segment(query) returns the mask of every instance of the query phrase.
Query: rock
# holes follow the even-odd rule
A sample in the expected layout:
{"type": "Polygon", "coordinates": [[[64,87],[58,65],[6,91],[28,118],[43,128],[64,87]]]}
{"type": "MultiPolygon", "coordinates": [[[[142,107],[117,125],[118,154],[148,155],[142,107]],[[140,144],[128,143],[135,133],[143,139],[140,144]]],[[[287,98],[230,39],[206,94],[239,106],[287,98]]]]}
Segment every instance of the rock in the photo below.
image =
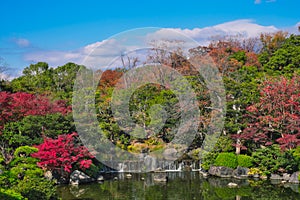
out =
{"type": "Polygon", "coordinates": [[[210,177],[207,181],[209,182],[210,186],[220,188],[225,188],[229,186],[227,185],[231,182],[238,184],[239,187],[247,186],[249,185],[249,181],[246,179],[240,179],[224,178],[214,177],[210,177]]]}
{"type": "Polygon", "coordinates": [[[79,180],[70,180],[70,184],[73,185],[79,185],[79,180]]]}
{"type": "Polygon", "coordinates": [[[271,175],[270,179],[273,180],[282,180],[283,178],[283,177],[277,174],[271,174],[271,175]]]}
{"type": "Polygon", "coordinates": [[[78,170],[75,170],[75,172],[74,170],[70,176],[70,181],[68,182],[72,185],[76,185],[84,183],[88,183],[93,181],[95,180],[84,173],[78,170]]]}
{"type": "Polygon", "coordinates": [[[126,174],[126,178],[130,179],[131,177],[132,179],[132,175],[130,174],[126,174]]]}
{"type": "Polygon", "coordinates": [[[158,173],[154,174],[154,179],[152,179],[156,182],[167,182],[168,181],[168,177],[167,177],[166,173],[158,173]]]}
{"type": "Polygon", "coordinates": [[[261,175],[260,178],[260,179],[265,180],[269,178],[265,175],[261,175]]]}
{"type": "Polygon", "coordinates": [[[178,153],[176,149],[174,148],[170,148],[166,149],[163,153],[163,155],[166,160],[177,160],[177,153],[178,153]]]}
{"type": "Polygon", "coordinates": [[[199,171],[199,172],[204,178],[208,177],[208,173],[203,171],[199,171]]]}
{"type": "Polygon", "coordinates": [[[64,177],[59,177],[60,178],[54,180],[57,180],[57,184],[61,185],[64,184],[68,184],[69,181],[71,181],[64,177]]]}
{"type": "Polygon", "coordinates": [[[208,171],[209,174],[215,176],[217,171],[217,167],[215,166],[210,166],[209,170],[208,171]]]}
{"type": "Polygon", "coordinates": [[[208,172],[209,172],[209,174],[220,177],[227,178],[228,178],[233,176],[233,169],[226,167],[221,166],[215,167],[217,166],[211,166],[208,172]]]}
{"type": "Polygon", "coordinates": [[[242,167],[238,166],[237,169],[234,170],[233,173],[234,178],[247,178],[248,176],[249,168],[242,167]]]}
{"type": "Polygon", "coordinates": [[[299,178],[298,180],[299,174],[300,172],[298,171],[299,172],[294,172],[291,176],[289,180],[289,183],[299,184],[299,178]]]}
{"type": "Polygon", "coordinates": [[[101,175],[100,175],[97,177],[97,181],[104,181],[104,177],[101,175]]]}
{"type": "Polygon", "coordinates": [[[283,173],[282,178],[283,176],[283,180],[288,181],[289,181],[289,180],[291,176],[291,175],[287,173],[283,173]]]}
{"type": "Polygon", "coordinates": [[[44,177],[48,180],[52,180],[53,178],[52,172],[51,171],[47,171],[44,173],[44,177]]]}
{"type": "Polygon", "coordinates": [[[229,184],[228,182],[228,187],[233,188],[238,187],[238,184],[230,182],[229,184]]]}
{"type": "Polygon", "coordinates": [[[156,172],[162,172],[164,170],[161,168],[157,168],[153,171],[156,172]]]}
{"type": "Polygon", "coordinates": [[[253,178],[260,178],[260,175],[258,174],[253,174],[253,178]]]}

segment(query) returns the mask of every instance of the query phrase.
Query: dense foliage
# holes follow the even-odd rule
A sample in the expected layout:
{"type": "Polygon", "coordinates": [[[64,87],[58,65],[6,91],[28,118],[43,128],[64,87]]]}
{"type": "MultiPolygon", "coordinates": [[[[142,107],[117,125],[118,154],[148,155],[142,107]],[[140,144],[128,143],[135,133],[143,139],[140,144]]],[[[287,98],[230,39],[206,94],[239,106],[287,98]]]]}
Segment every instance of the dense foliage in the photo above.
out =
{"type": "Polygon", "coordinates": [[[253,158],[251,156],[245,155],[238,155],[237,158],[238,166],[242,167],[246,167],[249,168],[253,166],[253,158]]]}
{"type": "Polygon", "coordinates": [[[237,156],[233,153],[226,152],[218,154],[214,163],[215,166],[223,166],[235,169],[238,165],[238,163],[237,156]]]}
{"type": "MultiPolygon", "coordinates": [[[[300,162],[300,36],[278,32],[261,34],[260,38],[226,38],[211,42],[207,47],[200,46],[189,50],[189,59],[185,56],[180,48],[169,54],[158,50],[148,55],[149,62],[163,64],[180,72],[191,86],[196,97],[200,113],[197,134],[181,159],[200,159],[204,169],[208,170],[211,165],[225,166],[233,168],[240,166],[255,169],[265,176],[274,173],[294,172],[299,170],[300,162]],[[210,98],[212,94],[208,90],[203,78],[189,61],[194,58],[205,60],[207,55],[214,61],[222,76],[226,91],[226,116],[224,128],[218,141],[210,153],[200,147],[207,136],[211,117],[218,112],[212,108],[210,98]]],[[[8,199],[37,199],[38,195],[48,199],[56,199],[54,182],[43,178],[46,170],[66,177],[77,168],[92,174],[100,170],[99,164],[81,143],[77,136],[72,117],[72,110],[71,106],[74,80],[78,71],[82,66],[72,63],[54,68],[49,67],[47,63],[41,62],[26,67],[21,76],[10,81],[0,80],[0,180],[0,197],[8,199]]],[[[161,152],[172,140],[178,128],[178,123],[184,114],[189,113],[190,105],[182,105],[170,85],[148,84],[142,86],[131,94],[128,106],[131,120],[139,126],[120,128],[120,121],[114,117],[111,106],[113,92],[120,78],[129,70],[135,67],[137,59],[133,58],[131,65],[100,72],[101,76],[95,95],[95,104],[99,126],[103,131],[105,137],[118,147],[134,153],[144,153],[161,152]],[[159,116],[166,114],[164,120],[159,116]]],[[[139,83],[136,76],[131,83],[139,83]]],[[[190,130],[180,130],[185,134],[190,130]]],[[[159,70],[156,75],[161,75],[159,70]]],[[[128,95],[124,90],[124,96],[128,95]]]]}
{"type": "Polygon", "coordinates": [[[43,143],[37,146],[38,152],[32,154],[32,157],[37,158],[40,160],[37,164],[39,167],[55,172],[57,172],[65,176],[66,176],[76,167],[81,169],[85,169],[89,168],[92,163],[91,158],[95,157],[91,155],[86,147],[79,144],[81,143],[76,142],[76,137],[79,136],[75,133],[66,135],[59,135],[57,139],[45,138],[43,143]]]}

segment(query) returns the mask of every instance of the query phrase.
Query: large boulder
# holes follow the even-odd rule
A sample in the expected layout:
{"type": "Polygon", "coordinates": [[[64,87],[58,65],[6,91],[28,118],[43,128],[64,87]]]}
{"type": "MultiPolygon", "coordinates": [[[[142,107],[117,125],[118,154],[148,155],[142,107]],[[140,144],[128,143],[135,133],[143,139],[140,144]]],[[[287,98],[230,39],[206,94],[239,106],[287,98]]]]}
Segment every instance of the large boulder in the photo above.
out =
{"type": "Polygon", "coordinates": [[[282,178],[283,176],[283,180],[288,181],[289,181],[289,180],[291,176],[291,175],[287,173],[283,173],[282,178]]]}
{"type": "Polygon", "coordinates": [[[271,180],[283,180],[283,177],[277,174],[273,174],[273,172],[270,177],[271,180]]]}
{"type": "Polygon", "coordinates": [[[289,180],[289,183],[299,184],[299,178],[298,178],[300,173],[299,170],[298,172],[294,172],[291,176],[289,180]]]}
{"type": "Polygon", "coordinates": [[[237,169],[236,168],[233,172],[233,177],[236,178],[247,178],[248,176],[249,168],[242,167],[238,166],[237,169]]]}
{"type": "Polygon", "coordinates": [[[178,157],[178,151],[174,148],[169,148],[165,150],[164,149],[163,155],[166,160],[168,160],[175,161],[178,157]]]}
{"type": "Polygon", "coordinates": [[[227,167],[219,166],[211,166],[208,172],[210,173],[208,174],[212,174],[210,175],[226,178],[228,178],[233,176],[233,169],[227,167]]]}
{"type": "Polygon", "coordinates": [[[68,182],[72,185],[76,185],[80,184],[87,183],[94,181],[95,180],[84,173],[78,170],[75,170],[75,172],[74,170],[70,176],[70,181],[68,182]]]}

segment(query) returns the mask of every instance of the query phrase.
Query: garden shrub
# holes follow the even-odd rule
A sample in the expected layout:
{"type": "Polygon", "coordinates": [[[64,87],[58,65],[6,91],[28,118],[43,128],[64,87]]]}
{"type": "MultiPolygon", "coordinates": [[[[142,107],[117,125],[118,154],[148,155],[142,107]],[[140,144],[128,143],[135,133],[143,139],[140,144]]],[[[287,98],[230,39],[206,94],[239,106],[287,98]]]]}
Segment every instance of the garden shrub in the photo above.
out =
{"type": "Polygon", "coordinates": [[[256,168],[250,168],[248,174],[248,175],[252,175],[250,176],[257,174],[257,175],[261,175],[262,173],[262,171],[260,169],[256,168]]]}
{"type": "Polygon", "coordinates": [[[56,188],[53,181],[46,180],[45,178],[39,178],[25,177],[24,179],[18,182],[18,184],[13,186],[13,190],[19,193],[23,196],[29,199],[50,200],[48,199],[54,200],[58,199],[58,197],[56,192],[56,188]]]}
{"type": "Polygon", "coordinates": [[[211,152],[207,152],[207,154],[206,152],[201,160],[201,167],[205,170],[209,170],[210,166],[212,166],[215,162],[216,159],[218,155],[218,153],[211,152]]]}
{"type": "Polygon", "coordinates": [[[216,166],[221,166],[228,167],[234,169],[238,166],[237,157],[234,153],[230,153],[224,152],[225,153],[220,153],[217,157],[214,164],[216,166]]]}
{"type": "Polygon", "coordinates": [[[300,170],[300,146],[299,146],[295,149],[294,149],[292,153],[294,158],[298,164],[298,170],[300,170]]]}
{"type": "Polygon", "coordinates": [[[231,145],[235,142],[228,136],[221,135],[218,139],[213,149],[214,152],[230,152],[234,150],[234,147],[231,145]]]}
{"type": "Polygon", "coordinates": [[[21,194],[9,189],[4,189],[0,188],[0,199],[7,200],[27,200],[27,198],[24,198],[21,194]]]}
{"type": "Polygon", "coordinates": [[[201,166],[204,170],[208,170],[210,167],[211,166],[215,164],[215,161],[219,153],[224,152],[229,152],[234,150],[233,146],[232,145],[233,141],[230,137],[221,135],[218,139],[218,140],[213,148],[214,149],[210,152],[203,152],[203,153],[199,151],[197,152],[203,155],[201,157],[200,155],[201,162],[201,166]]]}
{"type": "Polygon", "coordinates": [[[245,155],[239,155],[237,156],[238,166],[243,167],[249,168],[253,166],[253,158],[251,156],[245,155]]]}
{"type": "Polygon", "coordinates": [[[298,165],[296,160],[293,155],[292,151],[290,151],[282,152],[279,145],[274,144],[274,145],[256,150],[256,152],[253,152],[252,155],[254,163],[264,174],[269,175],[272,173],[279,173],[278,169],[283,169],[287,172],[292,172],[297,171],[297,169],[298,165]]]}
{"type": "Polygon", "coordinates": [[[21,146],[19,147],[15,150],[14,155],[15,158],[18,157],[30,156],[31,153],[34,153],[38,151],[38,149],[34,147],[26,146],[21,146]]]}

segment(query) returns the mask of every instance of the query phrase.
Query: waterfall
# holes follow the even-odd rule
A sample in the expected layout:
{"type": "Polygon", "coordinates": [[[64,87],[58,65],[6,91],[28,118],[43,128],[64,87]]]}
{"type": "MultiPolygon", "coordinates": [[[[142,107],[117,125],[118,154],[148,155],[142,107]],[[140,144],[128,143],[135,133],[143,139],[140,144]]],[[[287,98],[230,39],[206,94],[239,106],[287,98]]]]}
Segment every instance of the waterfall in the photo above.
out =
{"type": "Polygon", "coordinates": [[[125,164],[123,163],[118,163],[118,168],[119,166],[118,171],[119,172],[124,172],[124,168],[125,164]]]}
{"type": "Polygon", "coordinates": [[[120,173],[127,172],[137,173],[144,172],[159,171],[174,172],[178,172],[183,171],[187,167],[192,171],[200,171],[201,169],[201,162],[199,161],[182,161],[182,162],[166,160],[158,160],[154,157],[148,155],[143,158],[143,160],[137,161],[130,161],[130,160],[122,162],[112,161],[107,162],[108,164],[109,165],[104,167],[101,172],[122,172],[120,173]]]}

